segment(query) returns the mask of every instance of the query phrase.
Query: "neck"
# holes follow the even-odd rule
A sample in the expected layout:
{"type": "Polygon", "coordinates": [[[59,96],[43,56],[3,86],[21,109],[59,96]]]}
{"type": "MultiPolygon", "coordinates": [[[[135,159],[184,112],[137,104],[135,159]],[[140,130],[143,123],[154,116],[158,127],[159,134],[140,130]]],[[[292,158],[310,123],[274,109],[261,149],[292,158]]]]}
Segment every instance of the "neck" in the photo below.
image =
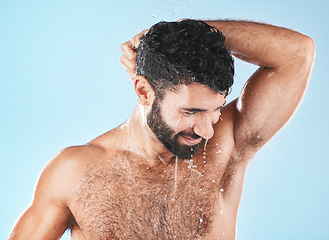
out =
{"type": "Polygon", "coordinates": [[[149,127],[147,123],[146,117],[146,113],[144,107],[139,103],[133,113],[127,121],[119,127],[124,131],[126,142],[127,150],[141,156],[143,160],[142,164],[145,164],[151,167],[163,164],[168,164],[172,157],[173,157],[172,153],[168,151],[165,147],[156,137],[149,127]]]}

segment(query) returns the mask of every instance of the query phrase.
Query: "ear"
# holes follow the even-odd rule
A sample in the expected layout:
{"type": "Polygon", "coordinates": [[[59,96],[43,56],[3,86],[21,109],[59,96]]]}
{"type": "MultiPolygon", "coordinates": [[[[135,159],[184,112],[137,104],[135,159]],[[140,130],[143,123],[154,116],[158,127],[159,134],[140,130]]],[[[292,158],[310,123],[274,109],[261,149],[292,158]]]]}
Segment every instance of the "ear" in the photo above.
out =
{"type": "Polygon", "coordinates": [[[152,104],[155,97],[155,94],[152,87],[149,83],[147,79],[145,77],[138,75],[133,79],[134,83],[134,88],[140,103],[144,106],[149,106],[152,104]]]}

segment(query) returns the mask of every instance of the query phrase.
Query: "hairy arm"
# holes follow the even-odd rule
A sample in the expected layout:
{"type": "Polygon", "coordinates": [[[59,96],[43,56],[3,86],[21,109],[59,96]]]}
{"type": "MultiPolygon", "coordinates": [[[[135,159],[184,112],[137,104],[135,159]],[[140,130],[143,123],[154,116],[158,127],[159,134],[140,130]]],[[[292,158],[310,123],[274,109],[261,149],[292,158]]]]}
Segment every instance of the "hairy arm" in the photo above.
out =
{"type": "MultiPolygon", "coordinates": [[[[227,115],[233,119],[233,134],[236,151],[244,155],[248,153],[249,159],[288,122],[300,103],[306,89],[314,60],[315,46],[311,38],[292,30],[261,23],[245,21],[218,20],[214,21],[205,21],[210,25],[219,29],[223,33],[226,38],[225,44],[231,51],[233,55],[247,62],[258,65],[259,69],[249,78],[245,85],[239,98],[226,106],[221,110],[231,112],[227,115]]],[[[121,48],[124,54],[120,60],[127,69],[127,73],[133,78],[135,74],[136,49],[142,37],[146,34],[147,30],[135,36],[132,40],[122,44],[121,48]]]]}
{"type": "Polygon", "coordinates": [[[22,215],[15,226],[9,238],[10,240],[31,239],[45,239],[49,240],[54,239],[59,239],[68,227],[71,220],[71,213],[67,205],[69,187],[70,165],[58,156],[49,163],[43,171],[37,184],[32,204],[22,215]]]}
{"type": "Polygon", "coordinates": [[[217,28],[222,32],[226,38],[225,45],[231,50],[233,55],[241,59],[250,63],[256,64],[260,67],[248,80],[239,98],[230,106],[233,110],[234,125],[233,128],[236,148],[241,154],[250,153],[252,155],[272,137],[278,132],[291,117],[298,106],[303,96],[306,89],[312,68],[315,50],[314,44],[311,38],[299,33],[288,29],[260,23],[241,21],[207,21],[208,24],[217,28]]]}

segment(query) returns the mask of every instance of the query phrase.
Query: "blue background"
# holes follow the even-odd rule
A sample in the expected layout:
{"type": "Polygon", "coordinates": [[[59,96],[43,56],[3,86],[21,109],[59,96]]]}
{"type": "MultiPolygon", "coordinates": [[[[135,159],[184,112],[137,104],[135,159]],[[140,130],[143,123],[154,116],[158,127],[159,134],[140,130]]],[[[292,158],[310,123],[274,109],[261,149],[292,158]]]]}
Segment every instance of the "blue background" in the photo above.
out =
{"type": "MultiPolygon", "coordinates": [[[[325,0],[303,1],[241,1],[168,0],[156,1],[147,0],[131,1],[0,1],[0,105],[1,109],[0,140],[0,239],[6,239],[15,221],[31,200],[35,184],[45,164],[61,149],[68,146],[85,143],[125,121],[131,113],[137,101],[130,81],[119,61],[121,55],[120,45],[142,30],[161,20],[177,20],[183,18],[213,19],[220,18],[246,19],[260,21],[295,29],[312,37],[318,48],[313,72],[307,93],[297,113],[284,129],[263,148],[252,162],[247,172],[244,191],[238,218],[237,239],[268,239],[329,239],[329,209],[327,205],[329,201],[328,124],[328,67],[325,59],[328,53],[328,6],[325,0]]],[[[235,87],[228,100],[236,98],[246,80],[256,68],[237,60],[236,65],[235,87]]],[[[61,239],[69,239],[68,233],[61,239]]]]}

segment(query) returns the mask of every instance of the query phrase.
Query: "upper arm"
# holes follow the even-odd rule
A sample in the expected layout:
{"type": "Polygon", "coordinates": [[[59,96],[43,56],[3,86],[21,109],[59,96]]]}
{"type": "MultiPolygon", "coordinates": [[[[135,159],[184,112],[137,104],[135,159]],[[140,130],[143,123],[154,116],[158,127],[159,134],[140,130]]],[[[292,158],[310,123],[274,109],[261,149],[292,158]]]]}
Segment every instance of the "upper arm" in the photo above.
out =
{"type": "Polygon", "coordinates": [[[13,239],[17,240],[22,239],[59,239],[67,228],[69,221],[69,210],[58,206],[55,204],[46,204],[38,205],[33,203],[24,213],[20,218],[13,230],[11,234],[9,239],[13,239]]]}
{"type": "Polygon", "coordinates": [[[12,232],[9,239],[55,239],[59,239],[68,227],[72,217],[67,204],[70,192],[70,181],[67,176],[70,176],[70,163],[64,160],[60,157],[57,157],[46,166],[41,175],[35,190],[34,197],[31,205],[19,219],[12,232]]]}
{"type": "Polygon", "coordinates": [[[279,131],[290,118],[298,106],[305,92],[313,63],[314,51],[314,46],[313,41],[306,36],[299,50],[293,54],[282,57],[282,61],[269,67],[261,67],[250,77],[243,90],[234,107],[234,136],[237,148],[242,149],[257,150],[279,131]]]}

